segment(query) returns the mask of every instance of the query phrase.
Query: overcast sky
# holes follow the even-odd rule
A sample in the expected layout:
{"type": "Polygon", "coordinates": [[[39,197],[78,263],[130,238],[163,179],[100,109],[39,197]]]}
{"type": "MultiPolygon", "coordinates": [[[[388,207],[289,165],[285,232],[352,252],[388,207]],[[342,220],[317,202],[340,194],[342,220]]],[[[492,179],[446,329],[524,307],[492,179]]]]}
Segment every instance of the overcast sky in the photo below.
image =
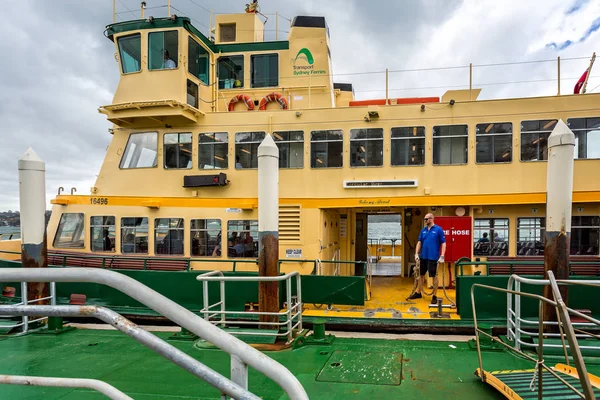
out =
{"type": "MultiPolygon", "coordinates": [[[[589,59],[600,43],[600,0],[389,0],[385,1],[327,0],[262,0],[261,9],[268,17],[267,40],[275,39],[275,11],[288,18],[298,15],[324,15],[331,31],[333,65],[336,82],[353,82],[357,99],[384,97],[385,79],[383,73],[350,75],[357,72],[375,72],[444,67],[544,60],[562,59],[562,92],[571,94],[574,84],[589,64],[589,59]]],[[[31,146],[47,164],[47,201],[54,197],[60,185],[67,191],[76,186],[78,194],[88,194],[98,172],[111,137],[105,116],[98,113],[96,108],[110,103],[119,78],[113,43],[103,36],[104,27],[112,21],[112,0],[22,0],[11,2],[11,7],[0,14],[0,51],[3,55],[0,72],[0,210],[18,209],[18,182],[17,161],[31,146]]],[[[484,88],[480,98],[546,95],[556,94],[556,62],[478,67],[474,68],[474,85],[484,88]]],[[[442,95],[446,88],[454,89],[468,85],[468,68],[427,71],[390,73],[391,96],[442,95]]],[[[208,33],[209,13],[243,12],[245,0],[172,0],[175,14],[188,16],[203,33],[208,33]]],[[[118,21],[139,18],[139,0],[117,0],[118,21]]],[[[147,0],[147,15],[166,16],[165,0],[147,0]]],[[[600,61],[592,72],[587,91],[600,92],[600,61]]],[[[279,19],[280,39],[286,35],[288,20],[279,19]]]]}

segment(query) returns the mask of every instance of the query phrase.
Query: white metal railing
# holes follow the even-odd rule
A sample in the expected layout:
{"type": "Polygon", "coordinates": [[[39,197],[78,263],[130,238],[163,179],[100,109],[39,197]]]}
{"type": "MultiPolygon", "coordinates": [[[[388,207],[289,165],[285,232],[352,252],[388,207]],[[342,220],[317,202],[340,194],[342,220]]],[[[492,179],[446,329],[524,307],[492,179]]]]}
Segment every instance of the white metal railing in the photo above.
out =
{"type": "MultiPolygon", "coordinates": [[[[50,305],[56,305],[56,287],[55,282],[50,282],[49,287],[50,295],[42,298],[29,300],[27,290],[27,282],[21,282],[21,302],[13,304],[18,306],[23,305],[30,305],[35,303],[39,303],[43,301],[50,300],[50,305]]],[[[28,333],[30,330],[30,325],[38,322],[47,321],[48,317],[41,317],[31,320],[30,320],[28,316],[21,316],[21,322],[11,325],[4,325],[2,328],[9,329],[21,328],[21,332],[16,335],[22,335],[28,333]]]]}
{"type": "MultiPolygon", "coordinates": [[[[534,338],[539,338],[539,331],[538,327],[540,323],[544,326],[556,326],[560,324],[556,321],[545,321],[523,318],[521,307],[521,284],[525,283],[530,285],[543,286],[551,285],[549,280],[524,278],[517,275],[512,275],[509,279],[507,289],[517,293],[507,293],[507,338],[514,342],[515,349],[520,350],[524,347],[533,348],[538,348],[538,343],[523,340],[523,336],[534,338]]],[[[575,334],[575,338],[598,338],[598,336],[577,328],[597,327],[597,324],[593,322],[571,322],[575,330],[575,334]]],[[[600,286],[600,280],[591,280],[581,281],[569,280],[569,284],[575,285],[600,286]]],[[[564,348],[563,344],[544,343],[543,346],[547,348],[564,348]]],[[[579,344],[579,349],[599,350],[600,346],[592,346],[579,344]]],[[[552,338],[561,338],[561,333],[545,332],[544,336],[552,338]]],[[[569,309],[569,312],[575,315],[581,316],[588,321],[581,313],[575,310],[569,309]]],[[[558,280],[559,284],[565,281],[558,280]]],[[[570,347],[566,344],[566,348],[570,347]]]]}
{"type": "Polygon", "coordinates": [[[301,282],[300,274],[296,271],[281,276],[224,276],[221,271],[212,271],[200,275],[195,278],[203,283],[203,307],[200,312],[205,320],[221,327],[245,325],[260,326],[275,326],[279,328],[276,333],[255,331],[249,332],[239,331],[236,335],[287,337],[288,343],[294,339],[294,332],[302,331],[302,315],[301,282]],[[285,281],[286,293],[286,300],[284,310],[279,312],[271,312],[249,311],[242,312],[236,311],[227,311],[225,307],[226,283],[231,281],[238,282],[276,282],[285,281]],[[209,294],[208,285],[210,281],[220,283],[220,299],[215,303],[209,305],[209,294]],[[279,322],[260,321],[260,315],[277,317],[279,322]],[[296,296],[292,296],[292,277],[296,277],[296,296]],[[258,317],[259,321],[248,320],[248,317],[258,317]],[[239,319],[241,313],[245,319],[239,319]]]}

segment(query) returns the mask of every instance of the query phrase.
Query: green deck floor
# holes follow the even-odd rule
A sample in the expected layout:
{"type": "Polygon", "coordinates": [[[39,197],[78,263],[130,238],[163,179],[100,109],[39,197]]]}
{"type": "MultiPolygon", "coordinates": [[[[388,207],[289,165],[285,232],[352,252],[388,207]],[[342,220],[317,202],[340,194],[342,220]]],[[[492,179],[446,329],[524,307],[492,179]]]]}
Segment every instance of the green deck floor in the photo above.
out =
{"type": "MultiPolygon", "coordinates": [[[[477,354],[462,342],[361,339],[337,338],[332,346],[307,346],[300,349],[266,353],[285,365],[298,377],[312,399],[437,399],[441,398],[496,399],[504,398],[497,392],[474,377],[474,370],[478,367],[477,354]]],[[[136,399],[150,400],[167,399],[219,399],[218,391],[117,331],[77,330],[60,335],[30,335],[0,340],[0,374],[93,378],[104,380],[136,399]]],[[[105,399],[102,395],[86,390],[28,387],[0,385],[0,399],[19,399],[72,400],[105,399]]],[[[191,342],[169,342],[228,377],[229,356],[217,350],[194,348],[191,342]]],[[[504,352],[486,352],[484,356],[484,368],[490,370],[531,368],[532,364],[504,352]]],[[[276,385],[257,372],[250,370],[249,389],[265,399],[287,399],[276,385]]],[[[597,373],[600,366],[592,365],[589,372],[597,373]]],[[[165,339],[169,333],[156,333],[165,339]]]]}

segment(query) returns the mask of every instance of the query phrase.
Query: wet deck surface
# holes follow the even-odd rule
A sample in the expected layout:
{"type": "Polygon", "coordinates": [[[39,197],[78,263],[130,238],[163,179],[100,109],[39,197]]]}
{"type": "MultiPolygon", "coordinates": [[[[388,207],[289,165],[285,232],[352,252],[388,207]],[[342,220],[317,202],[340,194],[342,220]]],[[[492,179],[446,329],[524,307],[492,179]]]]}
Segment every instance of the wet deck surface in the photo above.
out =
{"type": "MultiPolygon", "coordinates": [[[[474,371],[478,366],[477,353],[469,348],[468,343],[449,336],[450,341],[444,341],[444,337],[435,337],[431,340],[407,340],[397,336],[387,335],[388,340],[359,338],[337,337],[332,345],[306,346],[296,350],[288,350],[266,353],[289,368],[305,387],[311,399],[430,399],[443,398],[502,399],[501,395],[474,377],[474,371]]],[[[94,378],[106,381],[136,399],[219,399],[218,391],[117,331],[77,330],[60,335],[30,335],[18,338],[0,339],[1,374],[94,378]]],[[[104,399],[102,395],[86,390],[27,387],[0,385],[0,399],[24,399],[73,400],[104,399]]],[[[191,342],[169,342],[228,377],[229,356],[217,350],[194,348],[191,342]]],[[[490,370],[531,368],[532,364],[505,352],[486,352],[484,356],[484,367],[490,370]]],[[[249,381],[251,391],[266,399],[283,399],[287,398],[277,386],[251,368],[249,381]]],[[[169,333],[163,332],[156,335],[167,337],[169,333]]]]}
{"type": "MultiPolygon", "coordinates": [[[[371,299],[365,302],[365,306],[347,306],[333,305],[329,311],[325,305],[304,304],[304,310],[303,315],[309,317],[369,318],[390,319],[440,319],[431,317],[431,312],[436,310],[429,307],[432,297],[424,295],[422,299],[406,300],[413,290],[414,278],[404,278],[397,276],[374,276],[371,291],[371,299]]],[[[449,299],[444,296],[443,290],[439,287],[437,296],[443,298],[443,304],[450,304],[450,300],[456,301],[455,289],[445,289],[449,299]]],[[[445,319],[460,320],[455,309],[444,309],[444,313],[448,314],[445,319]]],[[[426,290],[431,293],[431,288],[426,290]]]]}

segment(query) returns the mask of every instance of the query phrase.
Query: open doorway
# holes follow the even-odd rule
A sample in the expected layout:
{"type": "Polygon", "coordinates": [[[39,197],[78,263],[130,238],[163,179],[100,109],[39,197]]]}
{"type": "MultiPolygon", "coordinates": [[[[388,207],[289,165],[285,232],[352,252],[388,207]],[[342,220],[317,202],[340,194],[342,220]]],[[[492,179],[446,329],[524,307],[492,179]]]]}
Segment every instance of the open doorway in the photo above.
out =
{"type": "Polygon", "coordinates": [[[360,261],[370,261],[372,266],[371,269],[371,275],[376,276],[402,276],[403,250],[402,229],[402,214],[378,214],[356,213],[356,226],[355,260],[360,261]]]}

